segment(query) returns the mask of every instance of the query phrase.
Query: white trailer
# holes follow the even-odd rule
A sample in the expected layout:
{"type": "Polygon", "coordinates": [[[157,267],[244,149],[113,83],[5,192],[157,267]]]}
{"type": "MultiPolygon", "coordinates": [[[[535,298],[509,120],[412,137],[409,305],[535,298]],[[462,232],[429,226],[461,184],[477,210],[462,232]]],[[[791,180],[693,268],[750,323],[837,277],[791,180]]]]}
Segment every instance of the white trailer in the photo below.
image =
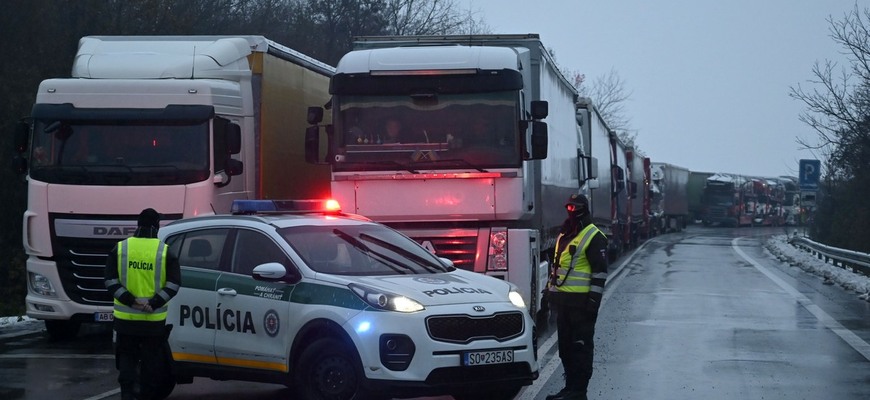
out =
{"type": "MultiPolygon", "coordinates": [[[[533,314],[539,311],[555,240],[566,214],[564,204],[571,193],[578,193],[585,178],[582,140],[575,112],[576,91],[560,72],[537,34],[519,35],[423,36],[358,38],[354,49],[340,60],[330,88],[334,124],[327,127],[330,144],[327,160],[332,165],[333,195],[345,210],[358,213],[399,229],[441,257],[450,258],[457,267],[501,278],[517,285],[533,314]],[[400,143],[387,143],[384,125],[389,118],[401,120],[406,138],[400,143]]],[[[310,161],[323,160],[316,152],[321,139],[317,125],[309,129],[310,161]]],[[[316,117],[322,110],[314,107],[312,124],[320,123],[316,117]]]]}
{"type": "Polygon", "coordinates": [[[577,120],[581,121],[583,142],[589,144],[585,152],[590,181],[583,187],[583,192],[589,197],[593,223],[608,237],[609,257],[612,261],[624,250],[629,232],[629,220],[628,199],[626,187],[626,179],[628,171],[628,162],[626,156],[626,148],[615,132],[610,129],[591,100],[587,98],[580,98],[576,104],[577,120]]]}
{"type": "Polygon", "coordinates": [[[228,212],[233,199],[329,196],[329,169],[305,164],[303,154],[307,104],[328,101],[328,82],[334,68],[260,36],[98,36],[81,38],[70,78],[45,80],[40,84],[30,124],[22,124],[19,138],[26,152],[28,179],[28,207],[24,215],[23,244],[28,255],[26,310],[29,317],[45,320],[49,334],[60,338],[75,335],[81,322],[111,321],[113,299],[103,286],[103,275],[107,254],[116,242],[133,233],[139,211],[151,207],[162,214],[164,223],[190,216],[228,212]]]}

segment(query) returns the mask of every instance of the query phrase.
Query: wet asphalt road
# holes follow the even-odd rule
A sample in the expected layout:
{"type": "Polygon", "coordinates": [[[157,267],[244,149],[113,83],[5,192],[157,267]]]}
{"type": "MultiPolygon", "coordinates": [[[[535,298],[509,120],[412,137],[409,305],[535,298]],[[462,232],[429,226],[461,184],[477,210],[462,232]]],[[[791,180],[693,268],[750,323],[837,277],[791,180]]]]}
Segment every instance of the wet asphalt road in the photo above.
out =
{"type": "MultiPolygon", "coordinates": [[[[783,228],[704,228],[691,226],[687,231],[656,237],[611,265],[611,273],[597,327],[595,373],[589,389],[589,399],[843,399],[870,399],[870,303],[857,299],[857,295],[796,268],[781,264],[762,248],[764,235],[783,233],[783,228]]],[[[89,326],[72,342],[51,342],[41,333],[12,334],[0,331],[0,399],[56,399],[85,400],[118,399],[110,330],[105,326],[89,326]]],[[[192,385],[178,385],[169,399],[294,399],[293,391],[282,386],[232,381],[220,382],[197,378],[192,385]]],[[[519,399],[541,399],[561,388],[561,372],[550,327],[541,336],[541,378],[520,393],[519,399]]]]}

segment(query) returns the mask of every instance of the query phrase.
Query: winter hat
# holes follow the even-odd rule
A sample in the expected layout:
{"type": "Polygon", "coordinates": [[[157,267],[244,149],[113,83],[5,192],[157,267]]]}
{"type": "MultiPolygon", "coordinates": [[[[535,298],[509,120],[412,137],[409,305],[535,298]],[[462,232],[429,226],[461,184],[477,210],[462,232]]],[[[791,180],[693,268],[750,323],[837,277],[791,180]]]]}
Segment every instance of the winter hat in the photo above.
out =
{"type": "Polygon", "coordinates": [[[137,222],[139,227],[159,227],[160,218],[160,214],[155,210],[150,208],[145,209],[139,214],[137,222]]]}

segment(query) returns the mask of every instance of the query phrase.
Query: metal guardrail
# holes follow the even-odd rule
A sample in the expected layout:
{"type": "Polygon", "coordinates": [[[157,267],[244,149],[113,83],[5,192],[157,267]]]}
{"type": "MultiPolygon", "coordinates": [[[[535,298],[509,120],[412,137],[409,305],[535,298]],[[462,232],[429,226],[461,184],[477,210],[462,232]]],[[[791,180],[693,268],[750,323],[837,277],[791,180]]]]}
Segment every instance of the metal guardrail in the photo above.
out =
{"type": "Polygon", "coordinates": [[[870,254],[828,246],[820,243],[815,242],[806,237],[800,236],[793,236],[789,238],[789,243],[801,249],[809,252],[819,259],[838,267],[870,277],[870,254]]]}

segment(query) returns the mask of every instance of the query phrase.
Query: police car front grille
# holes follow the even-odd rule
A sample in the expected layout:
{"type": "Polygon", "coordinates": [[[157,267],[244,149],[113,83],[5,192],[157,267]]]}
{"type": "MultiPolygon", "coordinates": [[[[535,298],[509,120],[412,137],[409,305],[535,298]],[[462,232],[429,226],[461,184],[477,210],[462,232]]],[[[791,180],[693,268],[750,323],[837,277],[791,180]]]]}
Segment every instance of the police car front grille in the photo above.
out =
{"type": "Polygon", "coordinates": [[[113,239],[88,239],[57,237],[55,243],[55,259],[63,288],[72,301],[82,304],[98,306],[112,306],[112,297],[105,288],[104,275],[107,255],[119,240],[113,239]]]}
{"type": "Polygon", "coordinates": [[[428,333],[433,340],[454,343],[467,343],[477,340],[493,339],[499,341],[505,341],[521,335],[524,329],[524,320],[522,312],[505,312],[483,317],[478,317],[466,315],[433,316],[426,319],[428,333]]]}
{"type": "Polygon", "coordinates": [[[427,242],[431,244],[434,249],[437,256],[446,258],[451,260],[457,268],[473,271],[476,254],[477,244],[477,239],[476,230],[473,234],[458,234],[447,236],[433,236],[411,235],[412,239],[422,244],[427,242]]]}

